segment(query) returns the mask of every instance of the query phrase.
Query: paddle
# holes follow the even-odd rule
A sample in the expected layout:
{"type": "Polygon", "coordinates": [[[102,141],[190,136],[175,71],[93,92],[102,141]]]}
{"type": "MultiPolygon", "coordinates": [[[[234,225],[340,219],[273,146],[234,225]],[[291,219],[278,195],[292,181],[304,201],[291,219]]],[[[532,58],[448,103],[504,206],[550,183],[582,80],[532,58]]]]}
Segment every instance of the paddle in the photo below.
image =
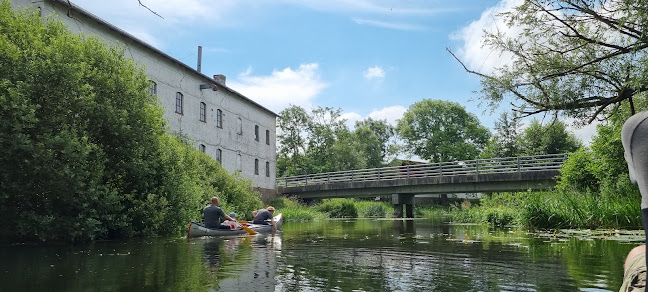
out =
{"type": "Polygon", "coordinates": [[[255,234],[259,233],[254,230],[244,225],[239,223],[238,225],[250,235],[257,235],[255,234]]]}

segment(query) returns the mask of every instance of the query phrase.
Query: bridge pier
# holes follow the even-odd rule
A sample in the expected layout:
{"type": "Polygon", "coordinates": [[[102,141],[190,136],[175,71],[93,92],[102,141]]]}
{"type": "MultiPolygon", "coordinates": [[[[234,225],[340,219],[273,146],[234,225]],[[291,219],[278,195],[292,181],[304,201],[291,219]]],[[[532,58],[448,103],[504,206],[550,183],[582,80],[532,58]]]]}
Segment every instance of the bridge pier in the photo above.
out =
{"type": "Polygon", "coordinates": [[[415,194],[392,194],[392,202],[394,206],[394,218],[403,218],[403,210],[404,206],[406,207],[405,211],[406,211],[405,218],[414,218],[414,210],[415,194]]]}

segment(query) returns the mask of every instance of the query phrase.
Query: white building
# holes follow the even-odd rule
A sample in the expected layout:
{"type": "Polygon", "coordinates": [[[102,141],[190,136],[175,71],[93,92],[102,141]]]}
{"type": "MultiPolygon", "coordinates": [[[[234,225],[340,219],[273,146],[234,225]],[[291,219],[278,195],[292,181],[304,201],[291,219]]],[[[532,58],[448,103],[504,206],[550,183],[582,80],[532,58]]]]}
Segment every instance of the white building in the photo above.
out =
{"type": "Polygon", "coordinates": [[[33,7],[40,10],[42,17],[55,13],[72,31],[97,36],[109,43],[116,44],[125,48],[125,55],[133,59],[137,64],[145,67],[147,75],[152,82],[151,92],[157,95],[165,110],[164,116],[168,120],[171,131],[186,136],[195,143],[197,148],[219,161],[223,167],[232,173],[238,171],[246,178],[251,179],[255,187],[265,195],[272,195],[275,191],[276,171],[276,114],[268,109],[226,86],[224,75],[215,75],[210,77],[166,54],[72,3],[66,0],[11,0],[12,7],[33,7]]]}

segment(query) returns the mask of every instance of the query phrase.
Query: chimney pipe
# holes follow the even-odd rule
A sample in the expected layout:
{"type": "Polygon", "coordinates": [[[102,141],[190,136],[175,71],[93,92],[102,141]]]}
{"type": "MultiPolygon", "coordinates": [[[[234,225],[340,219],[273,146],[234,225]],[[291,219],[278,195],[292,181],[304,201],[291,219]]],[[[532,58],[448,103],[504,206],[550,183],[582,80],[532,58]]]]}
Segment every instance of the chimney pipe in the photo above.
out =
{"type": "Polygon", "coordinates": [[[214,75],[213,78],[216,83],[225,86],[226,84],[226,76],[221,74],[216,74],[218,75],[214,75]]]}
{"type": "Polygon", "coordinates": [[[197,66],[197,70],[200,74],[201,70],[202,54],[202,46],[198,46],[198,55],[197,66]]]}

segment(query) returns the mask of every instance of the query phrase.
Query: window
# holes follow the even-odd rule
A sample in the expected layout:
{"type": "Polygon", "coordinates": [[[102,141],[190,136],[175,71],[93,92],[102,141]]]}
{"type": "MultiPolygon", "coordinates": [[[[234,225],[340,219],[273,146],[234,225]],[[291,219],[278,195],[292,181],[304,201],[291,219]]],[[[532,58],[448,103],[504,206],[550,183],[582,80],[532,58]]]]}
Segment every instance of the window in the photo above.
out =
{"type": "Polygon", "coordinates": [[[150,91],[150,96],[152,96],[156,94],[157,94],[157,84],[155,82],[151,81],[150,80],[151,84],[151,85],[149,89],[150,91]]]}
{"type": "Polygon", "coordinates": [[[221,128],[223,127],[222,122],[223,122],[222,117],[223,117],[222,112],[220,109],[217,109],[217,114],[216,121],[217,125],[215,125],[219,128],[221,128]]]}
{"type": "Polygon", "coordinates": [[[270,145],[270,134],[269,130],[267,130],[265,131],[266,135],[265,137],[266,139],[266,144],[269,145],[270,145]]]}
{"type": "Polygon", "coordinates": [[[241,135],[243,134],[242,128],[243,130],[242,124],[242,120],[239,116],[237,119],[238,127],[238,134],[241,135]]]}
{"type": "Polygon", "coordinates": [[[206,151],[206,146],[204,144],[200,144],[199,147],[200,152],[201,152],[205,153],[206,151]]]}
{"type": "Polygon", "coordinates": [[[257,175],[259,174],[259,160],[257,159],[255,159],[255,163],[254,174],[257,175]]]}
{"type": "Polygon", "coordinates": [[[267,162],[265,164],[265,169],[266,177],[270,177],[270,164],[271,163],[267,162]]]}
{"type": "Polygon", "coordinates": [[[257,125],[255,125],[255,141],[259,141],[259,126],[257,125]]]}
{"type": "Polygon", "coordinates": [[[215,157],[218,162],[222,164],[222,151],[221,149],[217,149],[216,152],[216,157],[215,157]]]}
{"type": "Polygon", "coordinates": [[[177,92],[176,95],[176,113],[183,114],[183,95],[179,92],[177,92]]]}
{"type": "Polygon", "coordinates": [[[237,168],[236,166],[237,171],[242,172],[242,158],[241,153],[237,153],[236,162],[237,168]]]}
{"type": "Polygon", "coordinates": [[[200,121],[202,122],[206,122],[206,104],[203,102],[201,102],[200,105],[200,121]]]}

